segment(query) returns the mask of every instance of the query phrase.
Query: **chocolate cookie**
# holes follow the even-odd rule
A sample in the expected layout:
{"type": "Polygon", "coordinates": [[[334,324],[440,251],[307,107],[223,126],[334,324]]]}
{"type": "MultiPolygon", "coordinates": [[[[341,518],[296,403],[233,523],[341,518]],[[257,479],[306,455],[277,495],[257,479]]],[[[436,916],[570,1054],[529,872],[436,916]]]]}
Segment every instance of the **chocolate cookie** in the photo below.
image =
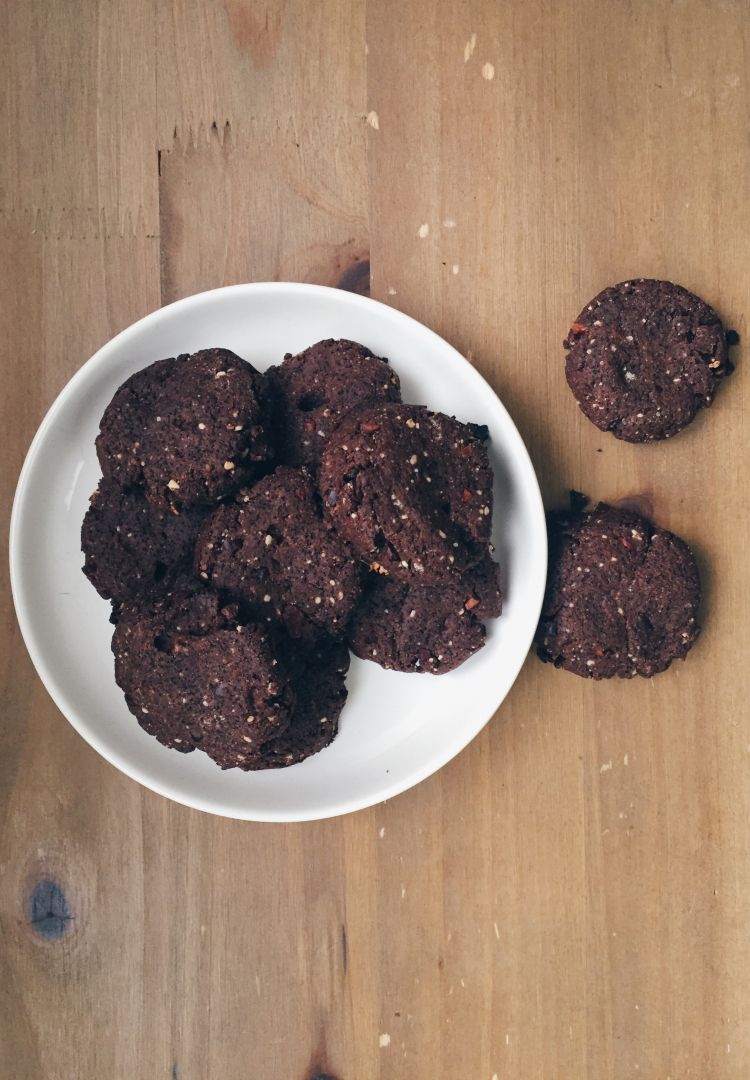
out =
{"type": "Polygon", "coordinates": [[[481,620],[498,618],[502,607],[502,593],[498,566],[487,553],[476,567],[442,586],[422,586],[375,574],[370,575],[371,581],[364,600],[354,616],[348,638],[351,649],[357,656],[374,661],[384,668],[407,672],[429,672],[440,674],[455,669],[484,645],[485,629],[481,620]]]}
{"type": "Polygon", "coordinates": [[[270,413],[269,387],[264,377],[245,361],[226,349],[208,349],[194,354],[160,362],[131,377],[115,395],[102,420],[97,450],[104,475],[129,483],[144,482],[148,500],[160,510],[185,509],[200,503],[211,503],[234,492],[257,476],[273,454],[268,428],[270,413]]]}
{"type": "Polygon", "coordinates": [[[306,466],[314,472],[318,466],[326,439],[345,413],[369,398],[400,402],[400,382],[398,376],[388,365],[388,361],[375,356],[365,347],[353,341],[328,339],[319,342],[295,356],[287,353],[281,366],[269,369],[267,375],[278,388],[281,420],[284,432],[283,461],[293,467],[306,466]]]}
{"type": "Polygon", "coordinates": [[[320,493],[336,528],[376,570],[419,584],[437,584],[475,564],[483,556],[490,538],[493,476],[487,453],[478,436],[486,432],[420,406],[395,403],[368,403],[347,414],[329,440],[322,459],[319,477],[320,493]]]}
{"type": "Polygon", "coordinates": [[[294,708],[295,696],[284,668],[272,652],[265,628],[253,624],[239,625],[236,621],[237,605],[222,608],[218,593],[184,580],[158,601],[141,600],[124,606],[112,640],[116,681],[125,693],[126,703],[142,727],[166,746],[185,752],[200,748],[223,768],[252,768],[263,744],[287,730],[294,708]]]}
{"type": "Polygon", "coordinates": [[[255,617],[264,620],[274,613],[282,618],[292,637],[301,638],[307,627],[341,637],[361,594],[362,565],[347,543],[331,529],[319,512],[307,472],[282,466],[273,474],[240,495],[236,503],[219,506],[205,524],[196,547],[196,569],[205,580],[252,606],[255,617]]]}
{"type": "Polygon", "coordinates": [[[188,353],[179,356],[158,361],[132,375],[118,389],[104,412],[100,425],[100,432],[96,440],[96,450],[104,478],[118,481],[123,485],[133,485],[143,481],[143,469],[141,448],[144,428],[152,415],[156,415],[158,403],[163,395],[164,389],[176,370],[181,367],[188,358],[188,353]]]}
{"type": "Polygon", "coordinates": [[[283,636],[277,640],[277,649],[284,662],[296,694],[296,703],[291,722],[283,734],[263,745],[259,758],[250,767],[256,769],[284,768],[304,760],[330,744],[337,734],[339,718],[347,697],[345,678],[349,665],[349,653],[345,644],[326,637],[321,638],[309,649],[300,647],[299,642],[291,642],[283,636]]]}
{"type": "Polygon", "coordinates": [[[632,443],[672,438],[694,418],[698,409],[710,407],[721,380],[733,370],[727,356],[727,337],[718,316],[705,302],[672,282],[641,279],[622,283],[601,292],[581,313],[565,339],[567,380],[583,413],[600,429],[611,432],[618,438],[632,443]]]}
{"type": "Polygon", "coordinates": [[[188,573],[192,568],[195,546],[200,529],[208,514],[207,508],[200,506],[178,513],[157,510],[149,504],[140,486],[123,487],[116,480],[103,478],[93,496],[82,525],[81,544],[85,557],[83,571],[100,594],[117,605],[180,573],[188,573]]]}
{"type": "Polygon", "coordinates": [[[578,501],[569,513],[552,515],[549,522],[550,556],[547,589],[537,636],[539,658],[582,676],[596,679],[639,676],[650,677],[666,669],[675,658],[684,659],[699,634],[696,617],[701,593],[697,565],[686,543],[671,533],[656,527],[636,513],[600,504],[586,514],[578,501]]]}

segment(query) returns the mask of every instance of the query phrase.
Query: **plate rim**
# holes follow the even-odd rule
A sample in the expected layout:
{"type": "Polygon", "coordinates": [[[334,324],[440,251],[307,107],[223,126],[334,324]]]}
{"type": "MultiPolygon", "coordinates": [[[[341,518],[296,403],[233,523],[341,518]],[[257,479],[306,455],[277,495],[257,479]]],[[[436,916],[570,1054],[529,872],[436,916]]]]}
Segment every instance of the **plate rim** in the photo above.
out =
{"type": "MultiPolygon", "coordinates": [[[[408,777],[384,786],[377,796],[347,797],[326,810],[295,811],[290,814],[279,810],[245,812],[224,806],[218,808],[208,799],[178,795],[165,783],[144,774],[138,766],[124,759],[81,720],[49,669],[34,629],[34,620],[22,586],[20,543],[25,510],[28,506],[29,476],[36,460],[57,417],[92,369],[101,363],[101,356],[117,345],[123,345],[146,324],[155,324],[187,307],[209,302],[215,297],[272,291],[277,294],[335,295],[338,302],[366,310],[376,304],[381,316],[397,323],[414,325],[461,361],[466,377],[474,382],[478,391],[491,395],[509,423],[508,431],[516,443],[515,473],[520,461],[524,474],[524,497],[535,524],[546,538],[545,514],[539,484],[528,449],[505,405],[481,373],[452,345],[429,327],[398,309],[371,298],[326,286],[292,282],[249,282],[203,291],[158,308],[132,323],[102,345],[71,377],[53,401],[42,420],[26,453],[15,489],[9,528],[9,559],[11,592],[21,634],[37,675],[60,712],[84,740],[111,765],[141,785],[181,805],[222,817],[263,822],[297,822],[328,819],[371,807],[405,792],[440,770],[478,736],[503,703],[516,681],[528,655],[528,649],[517,667],[510,684],[479,727],[471,725],[469,735],[449,744],[443,753],[410,771],[408,777]]],[[[545,541],[538,555],[536,591],[533,605],[536,623],[541,612],[547,572],[547,547],[545,541]]]]}

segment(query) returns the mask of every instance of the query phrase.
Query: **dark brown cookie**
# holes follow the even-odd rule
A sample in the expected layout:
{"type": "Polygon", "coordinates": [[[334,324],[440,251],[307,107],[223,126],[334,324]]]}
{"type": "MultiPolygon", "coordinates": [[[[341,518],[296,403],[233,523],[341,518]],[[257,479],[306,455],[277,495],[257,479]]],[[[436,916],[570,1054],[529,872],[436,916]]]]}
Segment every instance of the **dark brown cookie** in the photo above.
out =
{"type": "Polygon", "coordinates": [[[166,386],[164,396],[158,403],[158,414],[149,417],[143,436],[143,466],[148,499],[156,506],[183,509],[198,503],[212,502],[231,494],[256,477],[271,455],[271,439],[268,429],[268,388],[265,379],[250,364],[225,349],[208,349],[190,356],[166,386]]]}
{"type": "Polygon", "coordinates": [[[164,393],[165,386],[187,359],[187,353],[176,357],[158,361],[130,376],[118,389],[104,412],[100,425],[100,432],[96,440],[96,450],[104,478],[118,481],[124,485],[134,485],[143,480],[142,449],[143,431],[150,417],[158,411],[156,407],[164,393]]]}
{"type": "Polygon", "coordinates": [[[336,528],[377,571],[420,584],[437,584],[477,563],[486,550],[491,530],[493,476],[487,452],[470,426],[420,406],[393,403],[369,403],[347,414],[328,442],[320,467],[319,490],[336,528]]]}
{"type": "Polygon", "coordinates": [[[347,697],[345,678],[349,665],[349,652],[345,644],[326,637],[320,638],[311,648],[304,648],[283,634],[277,638],[277,650],[284,663],[296,695],[296,703],[291,722],[284,733],[264,744],[259,758],[248,767],[255,769],[284,768],[306,759],[330,744],[338,733],[338,721],[347,697]]]}
{"type": "Polygon", "coordinates": [[[236,503],[219,506],[204,525],[196,549],[196,570],[207,581],[253,606],[254,616],[262,620],[274,614],[282,618],[292,637],[301,638],[307,626],[341,637],[361,594],[362,565],[345,540],[338,536],[318,510],[308,473],[283,466],[239,496],[236,503]]]}
{"type": "Polygon", "coordinates": [[[498,618],[502,607],[502,593],[498,566],[488,553],[476,567],[442,586],[422,586],[373,573],[364,599],[352,621],[348,639],[352,651],[361,658],[372,660],[384,668],[407,672],[428,672],[439,674],[455,669],[484,645],[485,629],[481,620],[498,618]]]}
{"type": "Polygon", "coordinates": [[[270,368],[266,374],[278,388],[281,420],[284,433],[283,461],[290,466],[306,466],[314,473],[318,466],[326,439],[345,413],[369,398],[390,401],[400,401],[400,384],[398,376],[388,365],[387,360],[376,357],[365,347],[353,341],[326,339],[294,356],[287,354],[281,366],[270,368]]]}
{"type": "Polygon", "coordinates": [[[684,659],[699,634],[696,618],[701,591],[696,563],[686,543],[671,533],[656,527],[636,513],[599,504],[589,513],[584,512],[579,500],[568,513],[553,515],[549,519],[550,558],[547,588],[537,636],[539,658],[582,676],[596,679],[639,676],[649,677],[666,669],[675,658],[684,659]]]}
{"type": "Polygon", "coordinates": [[[641,279],[622,283],[601,292],[581,313],[565,339],[567,380],[583,413],[600,429],[612,432],[617,438],[634,443],[671,438],[695,417],[697,409],[710,407],[721,380],[732,370],[727,358],[727,338],[719,317],[705,302],[672,282],[641,279]]]}
{"type": "Polygon", "coordinates": [[[218,593],[185,580],[158,601],[141,600],[124,606],[113,637],[116,681],[125,693],[126,703],[142,727],[164,745],[186,753],[199,747],[223,768],[253,768],[263,743],[287,730],[294,708],[295,696],[284,668],[273,653],[265,628],[252,624],[242,626],[236,622],[237,605],[222,608],[218,593]]]}
{"type": "Polygon", "coordinates": [[[130,484],[144,482],[147,497],[156,508],[167,510],[172,506],[180,510],[202,503],[211,503],[234,492],[257,476],[273,455],[269,430],[270,410],[269,385],[251,365],[226,349],[210,349],[168,361],[161,361],[131,377],[117,392],[103,416],[97,450],[104,475],[130,484]]]}
{"type": "Polygon", "coordinates": [[[209,511],[201,506],[179,513],[155,510],[147,500],[141,486],[123,487],[115,480],[103,478],[93,496],[82,525],[81,542],[85,558],[83,571],[100,594],[117,605],[157,586],[165,579],[191,571],[197,537],[209,511]]]}

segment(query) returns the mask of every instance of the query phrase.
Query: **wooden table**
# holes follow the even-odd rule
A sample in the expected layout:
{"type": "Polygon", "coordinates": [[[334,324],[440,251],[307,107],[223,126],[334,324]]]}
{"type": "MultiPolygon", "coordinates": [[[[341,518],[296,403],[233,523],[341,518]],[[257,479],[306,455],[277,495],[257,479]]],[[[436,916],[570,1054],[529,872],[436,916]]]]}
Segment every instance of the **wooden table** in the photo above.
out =
{"type": "Polygon", "coordinates": [[[582,304],[603,286],[634,276],[670,277],[705,297],[742,336],[750,301],[749,6],[736,0],[5,0],[0,16],[5,51],[0,178],[0,286],[4,525],[24,453],[47,407],[79,366],[112,335],[166,301],[233,282],[282,279],[365,288],[375,297],[424,321],[460,349],[495,387],[528,443],[548,505],[560,504],[571,487],[608,501],[634,495],[694,547],[705,583],[704,633],[689,658],[653,680],[593,685],[529,659],[512,693],[483,733],[442,772],[388,803],[341,819],[290,826],[226,821],[176,806],[120,775],[83,742],[52,705],[23,650],[3,567],[3,719],[0,758],[0,1076],[20,1080],[313,1080],[461,1080],[746,1079],[750,1074],[750,734],[747,393],[743,360],[713,407],[672,443],[632,447],[599,432],[578,412],[564,381],[562,339],[582,304]]]}

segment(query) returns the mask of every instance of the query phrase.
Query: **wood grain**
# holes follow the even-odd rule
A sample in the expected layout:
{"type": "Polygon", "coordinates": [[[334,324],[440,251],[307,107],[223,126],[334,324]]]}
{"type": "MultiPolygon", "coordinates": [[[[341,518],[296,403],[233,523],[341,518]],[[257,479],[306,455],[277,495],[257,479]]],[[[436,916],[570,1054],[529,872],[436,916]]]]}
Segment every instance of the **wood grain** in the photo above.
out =
{"type": "Polygon", "coordinates": [[[419,787],[383,805],[335,821],[279,826],[232,822],[187,810],[138,787],[101,760],[59,715],[32,670],[13,616],[6,570],[2,571],[2,719],[0,747],[0,1075],[29,1080],[114,1077],[412,1080],[745,1079],[750,1073],[750,865],[746,833],[750,810],[750,682],[742,650],[750,611],[746,392],[743,360],[712,408],[670,445],[628,447],[597,431],[580,415],[564,382],[562,340],[577,312],[599,288],[632,275],[669,277],[703,295],[744,338],[750,293],[747,7],[738,0],[495,2],[488,0],[154,0],[9,1],[0,11],[9,58],[2,72],[4,156],[0,168],[0,310],[4,396],[3,530],[23,455],[47,407],[80,364],[118,330],[165,302],[205,288],[249,280],[302,280],[363,287],[370,262],[372,295],[424,321],[463,351],[502,397],[529,446],[548,506],[560,503],[571,486],[599,499],[646,499],[658,522],[682,534],[696,550],[706,588],[702,636],[687,662],[650,681],[594,686],[529,659],[499,714],[459,757],[419,787]],[[51,881],[65,894],[71,929],[45,938],[30,920],[38,883],[51,881]]]}

